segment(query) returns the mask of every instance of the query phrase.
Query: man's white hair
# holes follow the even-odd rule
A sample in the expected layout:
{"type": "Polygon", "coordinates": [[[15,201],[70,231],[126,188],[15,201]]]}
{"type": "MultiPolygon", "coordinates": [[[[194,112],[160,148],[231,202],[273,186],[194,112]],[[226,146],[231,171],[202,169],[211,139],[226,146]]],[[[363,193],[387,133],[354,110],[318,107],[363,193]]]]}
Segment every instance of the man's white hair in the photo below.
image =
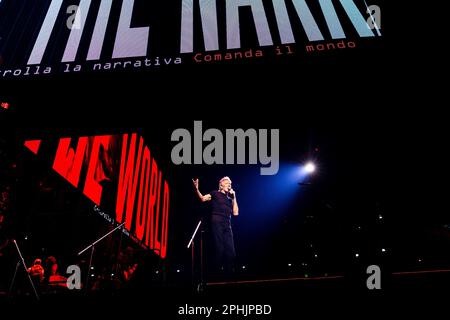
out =
{"type": "Polygon", "coordinates": [[[219,182],[220,183],[222,183],[222,181],[227,180],[229,180],[231,183],[231,179],[227,176],[226,176],[222,178],[221,178],[219,182]]]}
{"type": "Polygon", "coordinates": [[[219,190],[221,190],[221,186],[223,181],[227,180],[230,181],[231,184],[231,179],[227,176],[224,177],[219,180],[219,190]]]}

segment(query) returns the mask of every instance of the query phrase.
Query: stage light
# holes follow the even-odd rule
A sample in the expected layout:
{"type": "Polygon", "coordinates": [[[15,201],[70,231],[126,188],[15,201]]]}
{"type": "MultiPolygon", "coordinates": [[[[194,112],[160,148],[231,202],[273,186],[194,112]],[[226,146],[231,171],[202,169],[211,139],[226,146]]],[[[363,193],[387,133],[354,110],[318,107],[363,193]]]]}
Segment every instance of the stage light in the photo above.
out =
{"type": "Polygon", "coordinates": [[[176,272],[179,273],[180,273],[180,269],[177,269],[176,272]]]}
{"type": "Polygon", "coordinates": [[[313,257],[318,258],[318,255],[316,254],[313,255],[315,256],[313,257]]]}
{"type": "Polygon", "coordinates": [[[1,108],[5,110],[8,110],[10,108],[10,104],[7,102],[1,102],[0,105],[1,108]]]}
{"type": "Polygon", "coordinates": [[[386,249],[382,248],[381,250],[382,252],[386,252],[386,249]]]}
{"type": "Polygon", "coordinates": [[[288,267],[291,267],[293,265],[290,263],[288,263],[288,267]]]}
{"type": "Polygon", "coordinates": [[[246,266],[244,265],[243,264],[242,269],[246,269],[246,266]]]}
{"type": "Polygon", "coordinates": [[[159,271],[157,270],[154,272],[157,274],[159,274],[159,271]]]}
{"type": "Polygon", "coordinates": [[[355,256],[356,257],[358,258],[359,257],[359,253],[356,253],[355,256]]]}
{"type": "Polygon", "coordinates": [[[315,172],[316,168],[315,164],[311,162],[308,162],[304,167],[303,169],[305,173],[310,174],[314,172],[315,172]]]}
{"type": "Polygon", "coordinates": [[[384,216],[380,215],[378,216],[379,220],[382,220],[384,218],[382,217],[384,216]]]}
{"type": "Polygon", "coordinates": [[[91,266],[91,270],[94,270],[94,268],[95,267],[91,266]]]}
{"type": "Polygon", "coordinates": [[[310,185],[312,184],[307,178],[317,170],[317,168],[315,164],[311,161],[309,161],[299,166],[297,176],[300,180],[297,184],[304,186],[310,185]]]}

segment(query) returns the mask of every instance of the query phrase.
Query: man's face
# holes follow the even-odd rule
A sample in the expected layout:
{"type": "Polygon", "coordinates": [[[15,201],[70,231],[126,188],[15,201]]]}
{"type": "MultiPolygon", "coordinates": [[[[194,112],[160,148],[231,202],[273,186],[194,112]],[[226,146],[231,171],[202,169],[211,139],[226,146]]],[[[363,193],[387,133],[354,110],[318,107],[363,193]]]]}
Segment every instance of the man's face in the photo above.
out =
{"type": "Polygon", "coordinates": [[[232,180],[226,179],[221,182],[221,189],[225,191],[229,191],[231,188],[231,181],[232,180]]]}

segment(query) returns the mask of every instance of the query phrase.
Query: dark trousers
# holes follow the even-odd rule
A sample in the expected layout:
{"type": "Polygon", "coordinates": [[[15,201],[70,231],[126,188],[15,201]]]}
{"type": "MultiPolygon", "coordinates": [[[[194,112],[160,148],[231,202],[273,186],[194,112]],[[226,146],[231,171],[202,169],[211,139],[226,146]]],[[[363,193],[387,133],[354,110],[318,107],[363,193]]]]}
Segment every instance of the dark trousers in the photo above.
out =
{"type": "Polygon", "coordinates": [[[213,214],[211,218],[211,229],[215,252],[215,267],[216,271],[223,270],[227,274],[231,273],[234,269],[234,261],[236,256],[230,218],[224,216],[218,215],[213,214]]]}

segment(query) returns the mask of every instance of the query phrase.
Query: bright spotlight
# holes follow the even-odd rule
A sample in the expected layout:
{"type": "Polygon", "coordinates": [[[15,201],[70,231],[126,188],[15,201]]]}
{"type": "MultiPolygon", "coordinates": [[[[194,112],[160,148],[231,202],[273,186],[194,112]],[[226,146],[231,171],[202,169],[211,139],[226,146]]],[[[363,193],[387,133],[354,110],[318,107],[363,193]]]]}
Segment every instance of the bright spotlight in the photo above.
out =
{"type": "Polygon", "coordinates": [[[310,162],[308,162],[304,167],[304,171],[309,174],[314,172],[316,169],[316,167],[314,163],[310,162]]]}

